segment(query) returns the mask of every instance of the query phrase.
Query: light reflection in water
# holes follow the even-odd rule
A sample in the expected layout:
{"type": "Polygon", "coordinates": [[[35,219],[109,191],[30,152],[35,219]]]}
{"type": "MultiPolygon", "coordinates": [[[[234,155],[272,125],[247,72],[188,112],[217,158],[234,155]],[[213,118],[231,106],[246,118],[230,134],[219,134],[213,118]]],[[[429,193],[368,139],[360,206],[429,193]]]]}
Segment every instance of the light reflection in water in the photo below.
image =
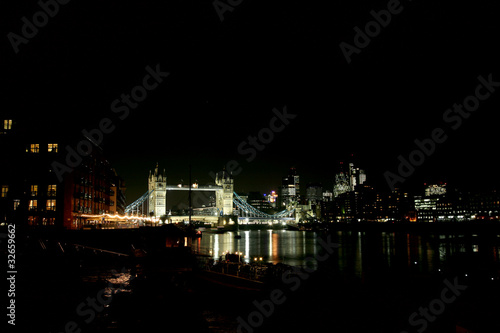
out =
{"type": "Polygon", "coordinates": [[[248,262],[249,260],[248,256],[250,252],[250,231],[245,231],[245,248],[244,255],[246,260],[244,261],[248,262]]]}
{"type": "Polygon", "coordinates": [[[219,248],[220,243],[219,239],[219,235],[217,234],[215,234],[213,238],[210,239],[213,239],[213,242],[210,243],[213,245],[213,250],[214,248],[213,254],[215,258],[218,258],[220,254],[219,253],[220,249],[219,248]]]}
{"type": "Polygon", "coordinates": [[[277,233],[272,233],[271,238],[272,236],[272,253],[271,258],[273,258],[273,262],[275,265],[278,261],[279,262],[279,253],[278,249],[279,241],[279,234],[277,233]],[[277,258],[278,260],[277,262],[276,260],[277,258]]]}
{"type": "MultiPolygon", "coordinates": [[[[438,270],[447,259],[460,252],[475,253],[484,253],[490,256],[492,261],[498,259],[498,244],[481,244],[481,238],[471,236],[445,234],[388,233],[339,231],[331,233],[332,241],[341,244],[332,255],[335,259],[330,262],[336,270],[360,277],[365,272],[378,270],[382,268],[415,269],[419,272],[430,272],[438,270]]],[[[256,257],[262,257],[264,262],[275,264],[281,262],[290,265],[303,267],[307,265],[306,258],[314,258],[322,249],[317,240],[320,235],[310,231],[293,231],[254,230],[242,232],[244,237],[236,240],[233,231],[221,234],[204,233],[200,241],[194,243],[195,250],[209,254],[209,250],[213,250],[211,255],[217,261],[224,251],[228,251],[232,253],[241,252],[245,255],[244,261],[248,263],[256,257]]],[[[310,267],[317,268],[317,263],[310,267]]]]}
{"type": "Polygon", "coordinates": [[[130,271],[123,268],[121,272],[118,272],[112,269],[110,276],[106,277],[107,284],[104,290],[105,297],[111,297],[113,294],[127,292],[131,292],[131,287],[130,283],[133,279],[130,271]]]}
{"type": "Polygon", "coordinates": [[[269,237],[269,247],[268,245],[269,250],[268,254],[271,259],[273,258],[273,243],[272,230],[268,230],[268,234],[267,237],[269,237]]]}

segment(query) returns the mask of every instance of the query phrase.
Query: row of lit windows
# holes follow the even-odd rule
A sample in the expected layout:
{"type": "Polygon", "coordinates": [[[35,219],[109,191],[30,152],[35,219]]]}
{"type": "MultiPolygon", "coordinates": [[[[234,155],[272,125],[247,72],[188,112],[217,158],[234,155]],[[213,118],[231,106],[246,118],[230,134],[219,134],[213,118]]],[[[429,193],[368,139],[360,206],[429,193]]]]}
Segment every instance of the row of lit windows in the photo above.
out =
{"type": "MultiPolygon", "coordinates": [[[[46,201],[46,210],[49,211],[56,211],[56,200],[54,199],[50,199],[46,201]]],[[[29,210],[32,211],[36,211],[38,208],[38,200],[34,199],[36,200],[30,200],[29,203],[29,210]]],[[[15,205],[16,209],[17,208],[16,206],[16,202],[15,205]]]]}
{"type": "MultiPolygon", "coordinates": [[[[36,144],[38,143],[34,144],[30,144],[29,148],[26,149],[26,152],[33,153],[40,153],[40,144],[36,144]]],[[[56,143],[51,143],[47,144],[47,152],[52,153],[57,153],[58,151],[58,144],[56,143]]]]}
{"type": "Polygon", "coordinates": [[[29,216],[28,219],[28,224],[31,226],[42,225],[44,226],[55,225],[55,218],[46,218],[44,217],[42,218],[38,216],[29,216]]]}
{"type": "MultiPolygon", "coordinates": [[[[96,205],[102,205],[102,204],[107,205],[109,204],[107,203],[111,203],[115,201],[108,201],[104,198],[100,197],[95,197],[94,200],[86,198],[81,198],[74,201],[74,205],[76,205],[81,204],[86,206],[95,204],[96,205]]],[[[112,206],[112,204],[110,204],[108,205],[112,206]]]]}
{"type": "MultiPolygon", "coordinates": [[[[49,211],[55,211],[56,209],[56,200],[52,199],[46,201],[46,210],[49,211]]],[[[29,205],[29,210],[32,211],[37,210],[38,208],[38,200],[30,200],[29,205]]],[[[15,199],[13,202],[13,209],[16,211],[20,204],[20,200],[19,199],[15,199]]]]}
{"type": "MultiPolygon", "coordinates": [[[[53,184],[47,186],[47,196],[56,196],[57,185],[53,184]]],[[[1,188],[1,197],[6,198],[9,190],[9,186],[7,185],[2,185],[1,188]]],[[[32,185],[31,184],[30,189],[31,196],[37,196],[38,194],[38,185],[32,185]]]]}
{"type": "Polygon", "coordinates": [[[471,206],[480,205],[482,206],[487,205],[500,205],[500,201],[493,201],[491,202],[479,202],[481,203],[477,202],[471,203],[471,206]]]}
{"type": "MultiPolygon", "coordinates": [[[[53,184],[47,186],[47,196],[56,196],[57,185],[53,184]]],[[[38,190],[39,186],[37,185],[32,185],[31,184],[30,189],[31,196],[37,196],[38,194],[38,190]]]]}
{"type": "Polygon", "coordinates": [[[92,209],[92,207],[78,206],[74,209],[75,214],[76,213],[89,213],[100,214],[104,214],[108,212],[107,210],[101,209],[92,209]]]}
{"type": "Polygon", "coordinates": [[[94,196],[90,193],[80,192],[76,193],[75,193],[74,197],[77,199],[84,200],[92,200],[94,197],[94,201],[97,203],[105,203],[107,199],[107,198],[99,196],[98,195],[94,196]]]}

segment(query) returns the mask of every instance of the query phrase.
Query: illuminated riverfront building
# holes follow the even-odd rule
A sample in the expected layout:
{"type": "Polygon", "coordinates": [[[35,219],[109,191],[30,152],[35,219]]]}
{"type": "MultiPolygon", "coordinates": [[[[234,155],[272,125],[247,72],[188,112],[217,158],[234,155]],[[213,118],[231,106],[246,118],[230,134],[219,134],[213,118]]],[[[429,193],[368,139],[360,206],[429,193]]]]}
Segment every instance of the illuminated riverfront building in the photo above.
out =
{"type": "Polygon", "coordinates": [[[64,181],[65,185],[65,199],[63,203],[65,215],[64,218],[64,226],[67,228],[80,228],[88,226],[93,226],[107,220],[104,214],[124,214],[125,204],[124,190],[125,192],[124,182],[110,165],[103,155],[101,149],[95,149],[95,152],[87,158],[83,160],[81,166],[76,168],[72,173],[67,175],[64,181]]]}
{"type": "Polygon", "coordinates": [[[457,189],[447,189],[445,184],[433,184],[429,185],[425,184],[425,196],[415,196],[415,208],[417,212],[418,220],[422,222],[458,222],[474,220],[487,220],[494,219],[498,220],[500,216],[500,194],[495,191],[478,193],[464,192],[457,189]]]}
{"type": "Polygon", "coordinates": [[[24,123],[20,124],[13,119],[3,119],[3,130],[0,135],[0,150],[8,163],[1,163],[0,182],[2,193],[0,199],[0,219],[2,223],[13,221],[31,226],[50,227],[73,229],[93,226],[106,222],[105,214],[113,215],[124,214],[125,204],[124,192],[125,188],[124,182],[118,175],[104,156],[101,148],[87,140],[81,134],[73,138],[39,128],[37,126],[24,123]],[[78,153],[83,151],[83,147],[91,147],[91,151],[87,155],[78,153]]]}
{"type": "MultiPolygon", "coordinates": [[[[472,218],[479,220],[500,220],[500,193],[494,190],[489,192],[477,193],[467,193],[464,195],[466,202],[467,210],[472,218]]],[[[464,204],[460,208],[460,210],[463,211],[464,204]]]]}

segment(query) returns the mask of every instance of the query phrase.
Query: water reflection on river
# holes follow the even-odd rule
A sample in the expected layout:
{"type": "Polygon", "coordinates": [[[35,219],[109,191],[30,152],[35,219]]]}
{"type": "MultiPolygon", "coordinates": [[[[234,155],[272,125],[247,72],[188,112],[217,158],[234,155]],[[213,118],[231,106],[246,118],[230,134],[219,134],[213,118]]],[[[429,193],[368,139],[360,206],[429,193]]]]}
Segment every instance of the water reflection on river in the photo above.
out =
{"type": "MultiPolygon", "coordinates": [[[[341,244],[333,255],[336,259],[337,270],[351,275],[360,276],[365,272],[373,268],[382,266],[390,268],[409,268],[416,269],[422,273],[429,273],[437,271],[447,259],[458,253],[478,253],[494,262],[498,262],[499,244],[500,236],[496,235],[457,234],[387,232],[373,232],[339,231],[331,234],[332,241],[341,244]]],[[[210,254],[217,261],[227,250],[231,253],[242,253],[246,262],[262,259],[264,263],[271,263],[275,264],[279,262],[295,266],[317,268],[317,262],[309,259],[315,257],[321,251],[321,246],[318,242],[318,236],[326,240],[326,236],[310,231],[264,230],[240,231],[241,238],[237,239],[232,231],[223,234],[209,233],[204,233],[203,237],[194,242],[193,248],[203,253],[210,254]]]]}

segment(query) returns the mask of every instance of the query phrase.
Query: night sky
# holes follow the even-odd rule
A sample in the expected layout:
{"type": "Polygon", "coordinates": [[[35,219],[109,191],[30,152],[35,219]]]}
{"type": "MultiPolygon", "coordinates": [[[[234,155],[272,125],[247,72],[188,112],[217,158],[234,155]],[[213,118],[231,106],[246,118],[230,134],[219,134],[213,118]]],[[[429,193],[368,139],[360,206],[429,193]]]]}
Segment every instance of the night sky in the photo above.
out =
{"type": "Polygon", "coordinates": [[[385,171],[397,172],[399,155],[408,156],[416,147],[414,141],[429,138],[434,128],[442,128],[448,137],[403,184],[410,189],[419,189],[424,181],[446,181],[459,187],[476,188],[497,187],[500,183],[497,158],[500,89],[481,102],[478,109],[455,130],[442,119],[445,111],[474,93],[480,76],[500,82],[498,35],[500,24],[496,2],[481,0],[470,2],[400,1],[398,14],[392,14],[391,19],[348,64],[339,45],[342,41],[354,46],[355,26],[363,30],[366,23],[375,20],[369,12],[387,9],[389,1],[337,1],[329,4],[298,1],[243,1],[232,10],[224,12],[222,22],[211,1],[116,1],[94,2],[72,0],[59,8],[27,43],[19,45],[17,54],[7,36],[11,32],[22,36],[23,16],[30,21],[41,8],[37,1],[4,1],[1,16],[2,112],[21,119],[34,119],[49,131],[78,133],[82,130],[96,128],[103,117],[111,119],[116,129],[104,136],[102,146],[112,164],[127,183],[127,200],[131,202],[146,191],[148,173],[158,161],[166,171],[170,185],[188,179],[188,165],[192,164],[193,178],[204,184],[210,181],[209,172],[221,170],[228,161],[236,160],[242,172],[234,178],[237,192],[256,191],[267,192],[278,187],[291,166],[297,167],[304,188],[308,182],[320,182],[331,191],[338,162],[354,154],[357,164],[367,172],[368,180],[381,190],[389,190],[383,176],[385,171]],[[148,66],[170,73],[122,120],[112,109],[112,102],[142,83],[148,66]],[[295,117],[249,162],[238,150],[239,145],[269,126],[274,110],[284,109],[295,117]]]}

